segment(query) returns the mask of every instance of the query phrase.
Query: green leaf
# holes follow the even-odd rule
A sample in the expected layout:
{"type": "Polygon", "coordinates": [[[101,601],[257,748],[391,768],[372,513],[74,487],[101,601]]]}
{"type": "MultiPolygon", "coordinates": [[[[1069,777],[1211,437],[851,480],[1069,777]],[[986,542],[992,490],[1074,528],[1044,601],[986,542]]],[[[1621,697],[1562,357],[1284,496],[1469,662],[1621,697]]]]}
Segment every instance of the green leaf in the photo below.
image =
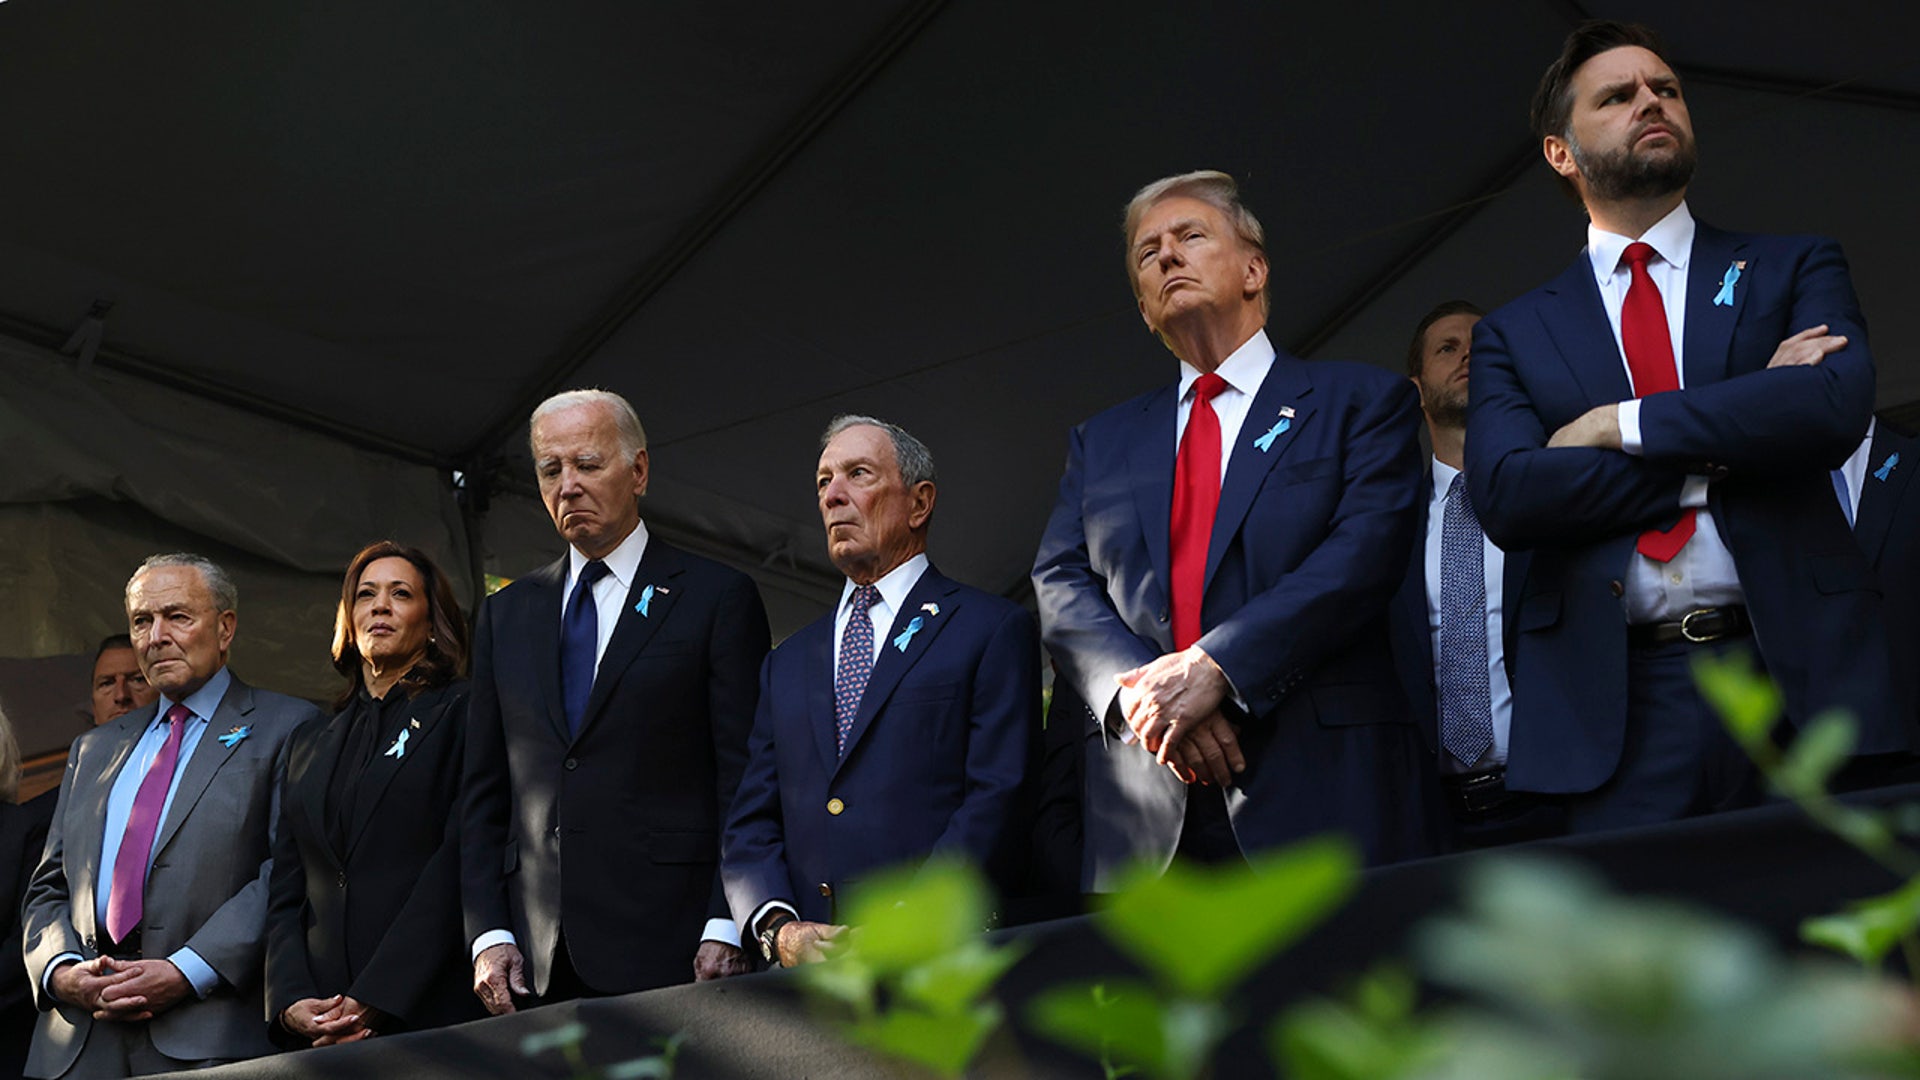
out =
{"type": "Polygon", "coordinates": [[[1846,913],[1806,919],[1801,925],[1801,938],[1809,943],[1834,950],[1872,968],[1877,968],[1892,949],[1904,938],[1912,936],[1920,926],[1920,880],[1916,880],[1889,894],[1850,904],[1846,913]]]}
{"type": "Polygon", "coordinates": [[[896,1058],[922,1065],[944,1076],[958,1076],[1001,1020],[1001,1011],[996,1003],[988,1002],[962,1012],[937,1016],[909,1008],[894,1008],[882,1017],[856,1024],[847,1029],[850,1041],[896,1058]]]}
{"type": "Polygon", "coordinates": [[[1223,995],[1257,967],[1294,942],[1347,899],[1357,880],[1360,860],[1350,840],[1329,834],[1258,856],[1249,863],[1200,868],[1177,861],[1162,875],[1145,866],[1130,871],[1121,890],[1095,917],[1096,923],[1118,947],[1144,965],[1160,984],[1182,996],[1209,1000],[1223,995]]]}
{"type": "Polygon", "coordinates": [[[985,994],[1026,951],[1020,946],[993,946],[977,936],[951,952],[913,967],[900,978],[899,989],[904,997],[934,1014],[960,1013],[985,994]]]}
{"type": "Polygon", "coordinates": [[[866,963],[884,980],[930,958],[953,950],[982,932],[990,906],[990,893],[979,872],[960,862],[932,859],[920,867],[892,871],[871,879],[852,891],[844,910],[845,922],[854,928],[848,951],[866,963]]]}
{"type": "Polygon", "coordinates": [[[1718,655],[1703,651],[1693,658],[1694,677],[1703,697],[1716,711],[1737,742],[1751,754],[1765,748],[1773,725],[1781,713],[1781,697],[1770,679],[1755,672],[1751,658],[1743,652],[1733,651],[1718,655]]]}
{"type": "Polygon", "coordinates": [[[1107,1064],[1109,1076],[1120,1076],[1137,1069],[1165,1080],[1185,1080],[1198,1074],[1231,1026],[1225,1010],[1215,1003],[1162,998],[1146,983],[1129,980],[1095,984],[1075,983],[1053,987],[1027,1003],[1027,1026],[1107,1064]]]}
{"type": "Polygon", "coordinates": [[[878,981],[874,972],[859,956],[842,951],[822,962],[802,965],[798,970],[798,977],[807,992],[844,1004],[861,1015],[869,1014],[875,1006],[878,981]]]}
{"type": "Polygon", "coordinates": [[[1416,987],[1412,977],[1398,968],[1383,968],[1368,974],[1354,990],[1352,1005],[1328,1000],[1309,1001],[1284,1012],[1270,1030],[1269,1048],[1278,1071],[1294,1080],[1391,1080],[1418,1075],[1442,1056],[1444,1040],[1414,1018],[1416,987]]]}
{"type": "Polygon", "coordinates": [[[673,1073],[673,1066],[665,1056],[650,1056],[606,1066],[603,1071],[604,1080],[671,1080],[673,1073]]]}
{"type": "Polygon", "coordinates": [[[1790,796],[1801,799],[1816,797],[1825,792],[1827,782],[1850,755],[1856,743],[1856,725],[1850,716],[1841,711],[1827,711],[1818,717],[1795,738],[1784,760],[1770,778],[1776,787],[1790,796]]]}
{"type": "Polygon", "coordinates": [[[587,1030],[583,1023],[574,1022],[546,1031],[524,1036],[520,1042],[521,1053],[525,1056],[534,1056],[550,1050],[580,1043],[586,1038],[587,1030]]]}

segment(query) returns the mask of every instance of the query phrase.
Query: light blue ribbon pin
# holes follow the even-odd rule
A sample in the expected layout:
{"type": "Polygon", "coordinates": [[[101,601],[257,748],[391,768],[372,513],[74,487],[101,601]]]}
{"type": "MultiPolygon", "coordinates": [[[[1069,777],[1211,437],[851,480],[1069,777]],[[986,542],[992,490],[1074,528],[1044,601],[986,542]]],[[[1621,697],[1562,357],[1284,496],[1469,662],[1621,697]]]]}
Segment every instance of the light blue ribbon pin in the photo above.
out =
{"type": "Polygon", "coordinates": [[[1892,470],[1898,466],[1900,459],[1898,452],[1893,452],[1873,474],[1876,479],[1883,482],[1887,481],[1892,470]]]}
{"type": "Polygon", "coordinates": [[[1741,275],[1741,264],[1737,261],[1730,264],[1723,278],[1718,292],[1712,302],[1714,306],[1732,306],[1734,302],[1734,288],[1741,275]]]}
{"type": "Polygon", "coordinates": [[[251,726],[238,727],[219,737],[218,741],[230,750],[246,738],[251,732],[251,726]]]}
{"type": "Polygon", "coordinates": [[[402,729],[393,744],[384,752],[383,756],[388,756],[400,759],[404,757],[405,749],[411,733],[410,729],[402,729]]]}
{"type": "Polygon", "coordinates": [[[893,639],[895,647],[903,652],[907,649],[912,638],[924,625],[923,617],[915,616],[901,633],[893,639]]]}
{"type": "Polygon", "coordinates": [[[648,617],[650,602],[655,593],[655,587],[650,584],[644,587],[639,600],[635,606],[635,610],[643,617],[648,617]]]}
{"type": "Polygon", "coordinates": [[[1264,453],[1269,452],[1276,438],[1290,429],[1291,423],[1291,417],[1283,417],[1270,429],[1254,441],[1254,445],[1264,453]]]}

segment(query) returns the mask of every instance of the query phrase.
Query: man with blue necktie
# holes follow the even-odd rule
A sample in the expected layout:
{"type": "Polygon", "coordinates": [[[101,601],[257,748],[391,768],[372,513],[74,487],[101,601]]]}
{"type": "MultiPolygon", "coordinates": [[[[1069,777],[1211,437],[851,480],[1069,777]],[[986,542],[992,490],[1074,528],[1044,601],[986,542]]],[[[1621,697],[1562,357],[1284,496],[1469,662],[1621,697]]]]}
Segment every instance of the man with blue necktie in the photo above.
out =
{"type": "Polygon", "coordinates": [[[1858,718],[1862,753],[1907,750],[1912,726],[1895,703],[1879,595],[1832,488],[1829,470],[1845,461],[1869,422],[1875,373],[1843,254],[1825,238],[1726,233],[1694,220],[1685,199],[1697,153],[1682,87],[1651,30],[1601,21],[1576,28],[1539,84],[1532,117],[1547,162],[1588,213],[1588,247],[1560,277],[1488,316],[1475,329],[1466,453],[1468,492],[1489,536],[1506,549],[1534,549],[1514,633],[1514,722],[1506,774],[1509,789],[1568,796],[1569,827],[1575,832],[1651,823],[1753,803],[1761,795],[1753,769],[1694,688],[1691,663],[1699,653],[1752,648],[1782,692],[1790,725],[1804,724],[1828,706],[1847,708],[1858,718]]]}
{"type": "Polygon", "coordinates": [[[1178,381],[1102,413],[1073,430],[1059,496],[1032,571],[1045,640],[1061,672],[1086,704],[1079,722],[1085,748],[1083,889],[1104,892],[1130,863],[1163,869],[1177,853],[1201,861],[1231,860],[1324,830],[1346,831],[1372,863],[1423,854],[1433,845],[1432,769],[1395,678],[1385,615],[1413,544],[1421,476],[1414,386],[1377,366],[1299,360],[1278,350],[1266,336],[1269,266],[1264,232],[1226,173],[1197,172],[1158,180],[1137,192],[1125,214],[1126,265],[1143,321],[1179,360],[1178,381]]]}
{"type": "Polygon", "coordinates": [[[831,562],[847,576],[836,610],[795,633],[766,659],[747,772],[731,811],[724,844],[723,875],[736,918],[756,937],[765,963],[788,966],[817,958],[838,932],[838,903],[847,885],[883,868],[916,864],[935,855],[969,861],[1004,886],[1024,855],[1028,761],[1039,734],[1039,644],[1031,615],[1011,601],[949,579],[931,564],[925,549],[937,494],[933,457],[922,442],[896,425],[862,415],[835,418],[824,436],[815,481],[831,562]]]}
{"type": "Polygon", "coordinates": [[[629,402],[611,391],[577,390],[555,395],[533,410],[528,436],[540,493],[568,553],[487,598],[477,617],[462,813],[462,897],[476,993],[491,1013],[512,1012],[521,1004],[625,993],[747,971],[718,877],[721,825],[742,771],[757,692],[756,672],[769,644],[768,622],[757,589],[746,574],[674,548],[649,532],[638,511],[650,475],[645,433],[629,402]]]}
{"type": "Polygon", "coordinates": [[[198,555],[174,554],[146,559],[126,587],[132,646],[158,700],[82,734],[71,749],[44,857],[28,886],[23,912],[28,974],[41,1012],[26,1070],[33,1077],[117,1077],[205,1066],[272,1052],[262,1020],[261,974],[271,839],[281,775],[280,746],[296,727],[319,713],[306,702],[246,686],[225,666],[237,623],[237,591],[223,569],[198,555]]]}

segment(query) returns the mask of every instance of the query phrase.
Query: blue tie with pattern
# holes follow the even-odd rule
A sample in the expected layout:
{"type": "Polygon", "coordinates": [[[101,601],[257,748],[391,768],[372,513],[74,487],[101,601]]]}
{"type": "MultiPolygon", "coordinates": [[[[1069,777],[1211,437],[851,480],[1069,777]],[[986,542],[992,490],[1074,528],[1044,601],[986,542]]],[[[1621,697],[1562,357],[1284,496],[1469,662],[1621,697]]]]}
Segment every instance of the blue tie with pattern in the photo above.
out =
{"type": "Polygon", "coordinates": [[[1440,696],[1442,746],[1462,764],[1472,767],[1493,744],[1487,635],[1484,535],[1465,493],[1464,476],[1455,474],[1446,495],[1442,525],[1440,662],[1436,675],[1440,696]]]}
{"type": "Polygon", "coordinates": [[[849,598],[850,616],[843,632],[835,680],[835,710],[838,754],[844,756],[855,717],[874,664],[874,635],[870,609],[881,599],[877,587],[872,584],[857,586],[849,598]]]}
{"type": "Polygon", "coordinates": [[[561,677],[564,710],[570,736],[577,736],[588,704],[595,675],[598,639],[596,606],[593,596],[593,584],[610,572],[604,561],[592,560],[583,567],[563,618],[561,677]]]}

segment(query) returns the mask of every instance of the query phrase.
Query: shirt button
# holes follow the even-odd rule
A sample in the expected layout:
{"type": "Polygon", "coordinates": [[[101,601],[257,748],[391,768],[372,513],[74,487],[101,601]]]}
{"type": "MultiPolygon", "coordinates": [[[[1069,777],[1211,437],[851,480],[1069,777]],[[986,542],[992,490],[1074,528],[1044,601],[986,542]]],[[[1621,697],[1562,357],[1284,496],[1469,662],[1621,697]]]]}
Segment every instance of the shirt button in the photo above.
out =
{"type": "Polygon", "coordinates": [[[1679,573],[1674,573],[1670,575],[1670,580],[1672,583],[1677,585],[1683,583],[1683,575],[1679,573]]]}
{"type": "Polygon", "coordinates": [[[838,816],[844,811],[844,804],[842,800],[838,798],[831,798],[826,805],[826,809],[830,815],[838,816]]]}

